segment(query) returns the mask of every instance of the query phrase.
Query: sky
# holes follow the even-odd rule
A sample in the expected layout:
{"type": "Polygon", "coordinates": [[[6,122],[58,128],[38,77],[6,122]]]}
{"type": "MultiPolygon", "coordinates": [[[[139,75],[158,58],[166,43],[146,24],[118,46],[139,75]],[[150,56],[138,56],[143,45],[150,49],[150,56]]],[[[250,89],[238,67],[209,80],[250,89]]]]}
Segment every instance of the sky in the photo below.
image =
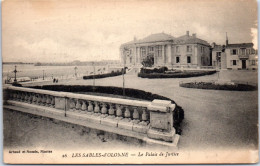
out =
{"type": "Polygon", "coordinates": [[[226,32],[228,33],[229,43],[240,43],[253,42],[256,49],[257,45],[257,1],[252,0],[165,0],[5,0],[2,4],[2,55],[3,62],[70,62],[76,60],[84,61],[105,60],[119,60],[119,48],[121,44],[133,40],[135,36],[139,40],[151,34],[164,32],[176,37],[186,34],[186,30],[191,33],[196,33],[197,37],[207,41],[210,43],[224,44],[226,39],[226,32]]]}

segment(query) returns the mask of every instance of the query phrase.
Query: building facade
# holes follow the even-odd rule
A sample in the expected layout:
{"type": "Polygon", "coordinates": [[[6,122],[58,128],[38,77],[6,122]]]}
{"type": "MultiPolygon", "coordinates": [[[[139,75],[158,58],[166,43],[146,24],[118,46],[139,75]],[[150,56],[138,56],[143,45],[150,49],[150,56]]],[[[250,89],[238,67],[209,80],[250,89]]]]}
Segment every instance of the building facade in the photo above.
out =
{"type": "Polygon", "coordinates": [[[258,67],[258,56],[257,52],[258,51],[253,48],[253,43],[245,43],[229,44],[227,38],[226,43],[226,45],[222,46],[214,44],[213,42],[212,57],[212,66],[216,68],[223,69],[233,69],[237,70],[244,69],[249,69],[256,70],[258,67]]]}
{"type": "Polygon", "coordinates": [[[258,58],[257,52],[253,47],[253,43],[242,43],[238,44],[229,44],[227,45],[225,50],[227,66],[227,69],[257,69],[258,63],[258,61],[257,56],[258,58]]]}
{"type": "Polygon", "coordinates": [[[211,47],[208,42],[205,41],[196,37],[196,34],[189,35],[189,31],[187,31],[185,35],[176,38],[170,35],[163,33],[153,34],[143,39],[139,40],[134,39],[134,40],[124,44],[120,45],[120,54],[122,63],[124,63],[128,66],[130,65],[134,65],[138,66],[141,65],[143,60],[148,56],[153,59],[154,66],[164,66],[176,68],[182,67],[195,68],[199,68],[202,66],[208,66],[211,64],[210,49],[211,47]]]}

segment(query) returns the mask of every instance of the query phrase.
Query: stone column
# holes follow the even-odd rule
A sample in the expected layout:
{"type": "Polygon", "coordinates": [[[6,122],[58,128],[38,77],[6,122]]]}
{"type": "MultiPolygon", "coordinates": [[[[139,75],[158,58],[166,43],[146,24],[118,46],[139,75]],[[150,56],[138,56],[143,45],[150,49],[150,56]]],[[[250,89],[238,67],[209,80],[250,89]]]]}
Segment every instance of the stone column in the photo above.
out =
{"type": "Polygon", "coordinates": [[[137,50],[136,52],[137,48],[135,46],[133,50],[134,58],[134,65],[138,64],[137,63],[137,53],[136,55],[137,50]]]}
{"type": "Polygon", "coordinates": [[[139,63],[140,56],[139,58],[140,54],[139,51],[140,53],[140,48],[138,47],[136,47],[136,60],[137,64],[136,62],[137,66],[140,62],[139,63]]]}
{"type": "Polygon", "coordinates": [[[166,64],[165,63],[165,53],[164,55],[165,51],[164,52],[165,47],[164,49],[165,45],[162,45],[162,62],[163,64],[162,65],[166,64]]]}
{"type": "Polygon", "coordinates": [[[145,58],[147,56],[148,52],[148,46],[145,46],[146,51],[145,54],[145,58]]]}
{"type": "Polygon", "coordinates": [[[141,64],[142,57],[140,56],[142,56],[141,53],[141,47],[139,47],[139,63],[141,64]]]}
{"type": "Polygon", "coordinates": [[[168,60],[168,64],[171,64],[172,60],[172,56],[171,53],[172,53],[171,49],[171,45],[169,45],[171,44],[167,45],[167,52],[168,60]]]}

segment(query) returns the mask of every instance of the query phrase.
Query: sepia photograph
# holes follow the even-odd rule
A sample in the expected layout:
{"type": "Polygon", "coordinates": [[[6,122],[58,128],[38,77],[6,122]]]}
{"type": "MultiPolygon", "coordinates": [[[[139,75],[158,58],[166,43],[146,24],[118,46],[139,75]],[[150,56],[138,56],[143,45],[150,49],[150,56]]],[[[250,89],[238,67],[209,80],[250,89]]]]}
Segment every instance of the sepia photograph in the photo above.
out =
{"type": "Polygon", "coordinates": [[[2,4],[2,76],[3,162],[7,164],[248,164],[259,162],[258,104],[258,1],[253,0],[83,0],[4,0],[2,4]]]}

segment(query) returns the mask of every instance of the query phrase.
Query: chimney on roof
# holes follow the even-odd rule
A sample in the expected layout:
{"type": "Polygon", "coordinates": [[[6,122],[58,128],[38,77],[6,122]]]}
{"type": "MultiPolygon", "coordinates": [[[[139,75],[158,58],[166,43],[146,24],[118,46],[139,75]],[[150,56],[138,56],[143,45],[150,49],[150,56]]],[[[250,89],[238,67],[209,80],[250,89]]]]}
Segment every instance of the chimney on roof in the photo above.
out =
{"type": "Polygon", "coordinates": [[[228,44],[228,40],[227,31],[226,34],[226,47],[228,44]]]}
{"type": "Polygon", "coordinates": [[[193,33],[192,36],[194,38],[196,38],[196,33],[193,33]]]}
{"type": "Polygon", "coordinates": [[[186,31],[186,35],[189,36],[189,31],[186,31]]]}

